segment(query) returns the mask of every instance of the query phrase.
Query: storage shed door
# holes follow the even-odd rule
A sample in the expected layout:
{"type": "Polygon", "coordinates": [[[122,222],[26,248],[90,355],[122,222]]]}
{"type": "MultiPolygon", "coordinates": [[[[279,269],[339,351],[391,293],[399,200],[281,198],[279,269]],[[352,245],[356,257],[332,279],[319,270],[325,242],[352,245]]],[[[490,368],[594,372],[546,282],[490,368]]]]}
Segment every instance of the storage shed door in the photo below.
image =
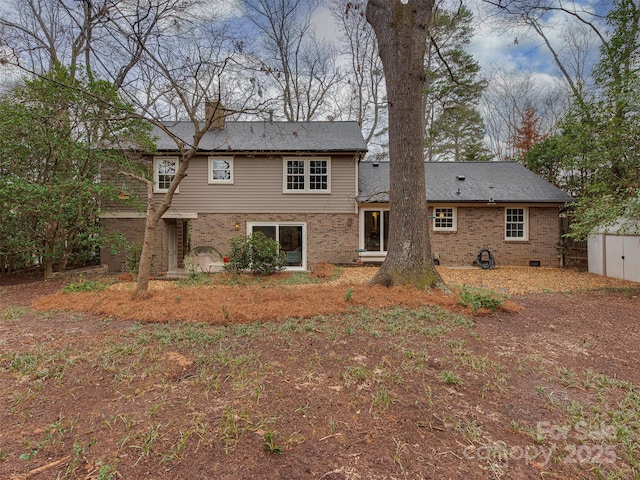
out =
{"type": "Polygon", "coordinates": [[[605,243],[604,247],[605,253],[605,275],[611,277],[635,281],[640,281],[640,236],[616,235],[605,235],[605,243]]]}

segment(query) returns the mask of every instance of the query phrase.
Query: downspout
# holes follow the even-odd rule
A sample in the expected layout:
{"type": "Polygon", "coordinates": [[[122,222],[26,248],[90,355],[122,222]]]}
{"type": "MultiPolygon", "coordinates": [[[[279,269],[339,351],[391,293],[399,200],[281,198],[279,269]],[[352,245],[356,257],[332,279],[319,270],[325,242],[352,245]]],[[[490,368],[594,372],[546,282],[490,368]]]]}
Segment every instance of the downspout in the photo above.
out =
{"type": "Polygon", "coordinates": [[[359,206],[358,202],[359,190],[359,164],[363,157],[366,152],[361,151],[357,151],[354,157],[355,163],[355,197],[354,195],[355,203],[355,214],[359,214],[359,206]]]}

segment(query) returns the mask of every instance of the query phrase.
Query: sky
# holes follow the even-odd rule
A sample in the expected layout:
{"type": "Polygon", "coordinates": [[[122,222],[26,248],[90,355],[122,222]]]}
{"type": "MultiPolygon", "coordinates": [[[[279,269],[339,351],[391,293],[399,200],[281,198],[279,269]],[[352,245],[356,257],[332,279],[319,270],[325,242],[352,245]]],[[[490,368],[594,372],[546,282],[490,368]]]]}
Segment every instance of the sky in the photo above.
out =
{"type": "MultiPolygon", "coordinates": [[[[489,5],[481,0],[466,0],[464,4],[473,11],[476,22],[474,36],[468,50],[480,64],[483,72],[487,73],[496,68],[506,71],[520,71],[533,72],[543,81],[548,76],[557,76],[559,72],[548,50],[539,37],[523,28],[511,28],[499,23],[491,13],[489,5]]],[[[542,22],[552,44],[559,50],[563,44],[562,35],[569,29],[576,29],[577,23],[564,14],[549,14],[542,22]]],[[[334,39],[340,36],[336,22],[326,6],[329,0],[319,0],[319,6],[314,15],[317,31],[325,38],[334,39]]],[[[569,7],[573,4],[575,8],[600,14],[606,13],[611,4],[611,0],[574,0],[564,3],[569,7]]],[[[223,16],[234,16],[238,11],[241,0],[209,0],[211,5],[223,16]]],[[[597,60],[597,44],[593,49],[592,62],[597,60]]]]}
{"type": "MultiPolygon", "coordinates": [[[[481,0],[468,0],[464,4],[474,12],[475,26],[475,33],[468,49],[481,66],[483,71],[487,72],[495,68],[510,71],[521,71],[532,72],[542,81],[547,81],[549,76],[558,76],[559,72],[548,49],[537,35],[524,27],[507,26],[499,22],[491,12],[490,6],[481,0]]],[[[551,44],[560,51],[565,43],[562,36],[569,29],[575,31],[580,25],[565,14],[559,13],[546,16],[542,21],[551,44]]],[[[326,38],[338,37],[339,33],[334,19],[328,9],[322,5],[327,0],[321,0],[321,4],[314,16],[318,31],[326,38]]],[[[604,15],[610,6],[610,0],[575,0],[575,8],[600,15],[604,15]]],[[[592,50],[591,64],[597,60],[598,49],[596,44],[592,50]]],[[[604,30],[604,23],[601,19],[598,26],[604,30]]]]}

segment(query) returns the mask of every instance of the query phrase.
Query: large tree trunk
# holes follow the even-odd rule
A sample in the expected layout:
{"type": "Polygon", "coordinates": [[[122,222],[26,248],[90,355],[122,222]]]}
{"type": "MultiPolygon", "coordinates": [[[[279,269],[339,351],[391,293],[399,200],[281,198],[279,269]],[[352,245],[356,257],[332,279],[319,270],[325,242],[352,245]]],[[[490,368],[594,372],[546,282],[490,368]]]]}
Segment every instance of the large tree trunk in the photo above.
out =
{"type": "Polygon", "coordinates": [[[147,214],[145,222],[144,236],[138,269],[136,288],[136,296],[143,296],[148,290],[151,271],[151,266],[154,249],[155,239],[155,230],[158,220],[155,208],[155,202],[152,182],[147,182],[147,214]]]}
{"type": "Polygon", "coordinates": [[[376,34],[385,76],[388,101],[389,123],[390,185],[390,214],[389,245],[386,259],[371,283],[386,285],[412,284],[420,288],[445,287],[444,283],[436,269],[431,254],[428,228],[423,147],[423,122],[422,91],[424,83],[424,71],[423,62],[426,49],[427,31],[434,0],[409,0],[405,5],[399,0],[368,0],[366,15],[376,34]]]}

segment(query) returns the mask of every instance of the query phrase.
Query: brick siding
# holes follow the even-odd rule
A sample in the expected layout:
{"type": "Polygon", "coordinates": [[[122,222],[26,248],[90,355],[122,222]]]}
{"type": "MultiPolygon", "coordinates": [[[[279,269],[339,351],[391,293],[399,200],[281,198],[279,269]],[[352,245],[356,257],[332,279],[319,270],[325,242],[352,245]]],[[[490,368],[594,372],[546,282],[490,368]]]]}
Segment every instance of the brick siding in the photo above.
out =
{"type": "MultiPolygon", "coordinates": [[[[356,249],[358,240],[358,216],[354,214],[291,214],[200,214],[197,219],[184,220],[184,225],[188,232],[188,244],[184,246],[184,251],[199,246],[213,246],[224,255],[229,249],[228,242],[231,238],[245,234],[247,222],[282,222],[307,223],[307,269],[312,270],[317,262],[344,263],[353,261],[357,256],[356,249]],[[235,228],[236,222],[240,228],[235,228]]],[[[101,222],[104,234],[122,233],[128,242],[141,245],[144,232],[144,219],[104,218],[101,222]]],[[[155,252],[151,271],[156,272],[167,271],[168,265],[167,224],[176,220],[162,220],[156,228],[155,252]]],[[[107,264],[111,273],[126,271],[127,252],[123,247],[115,255],[111,251],[111,244],[106,244],[101,251],[102,263],[107,264]]]]}
{"type": "MultiPolygon", "coordinates": [[[[541,267],[560,267],[557,245],[560,238],[560,225],[557,207],[529,207],[529,236],[528,241],[506,241],[504,207],[457,207],[457,232],[433,232],[432,221],[429,222],[432,251],[438,254],[441,265],[472,265],[481,247],[489,249],[495,258],[498,265],[527,266],[532,262],[540,262],[541,267]]],[[[430,207],[429,216],[433,213],[430,207]]]]}
{"type": "Polygon", "coordinates": [[[189,225],[190,231],[191,247],[204,246],[213,246],[223,254],[229,250],[228,242],[230,238],[246,234],[247,222],[280,222],[307,223],[307,269],[311,270],[318,262],[341,263],[351,262],[357,256],[356,252],[358,235],[358,216],[354,214],[251,214],[200,214],[196,220],[191,220],[189,225]],[[234,229],[237,222],[239,229],[234,229]]]}
{"type": "MultiPolygon", "coordinates": [[[[532,207],[528,208],[529,222],[529,239],[525,241],[504,241],[504,207],[457,207],[457,232],[432,232],[432,220],[429,221],[432,252],[437,253],[442,265],[473,265],[481,248],[488,248],[494,256],[498,265],[528,266],[533,261],[544,267],[560,267],[557,245],[560,237],[560,226],[557,207],[532,207]]],[[[247,222],[284,222],[307,223],[307,268],[311,271],[317,262],[348,263],[357,258],[358,234],[358,214],[200,214],[197,219],[184,220],[188,242],[184,247],[184,251],[199,246],[213,246],[223,254],[229,250],[228,241],[233,237],[245,234],[247,222]]],[[[144,218],[124,219],[119,218],[101,220],[105,234],[121,232],[130,243],[142,244],[144,229],[144,218]]],[[[156,252],[152,264],[152,272],[167,271],[168,265],[167,224],[176,220],[163,220],[156,227],[156,252]]],[[[127,251],[122,248],[117,254],[112,254],[110,245],[105,245],[101,252],[102,263],[107,264],[110,272],[126,271],[127,251]]],[[[429,216],[433,213],[430,207],[429,216]]]]}

